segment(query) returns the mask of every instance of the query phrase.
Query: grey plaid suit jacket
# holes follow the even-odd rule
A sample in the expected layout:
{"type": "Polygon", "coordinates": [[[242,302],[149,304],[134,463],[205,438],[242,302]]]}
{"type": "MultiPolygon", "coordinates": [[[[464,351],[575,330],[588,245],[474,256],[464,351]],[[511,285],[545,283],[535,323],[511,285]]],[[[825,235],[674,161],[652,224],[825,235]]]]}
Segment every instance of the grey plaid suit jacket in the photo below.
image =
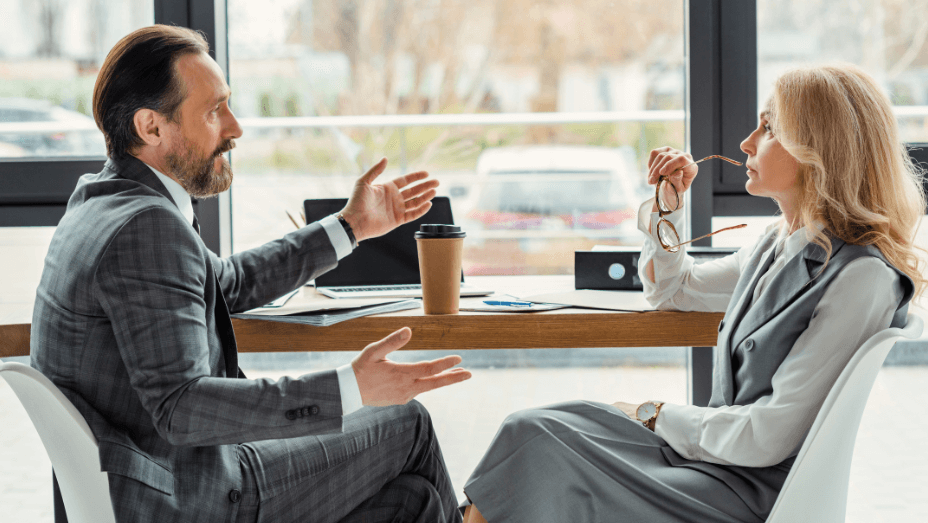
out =
{"type": "Polygon", "coordinates": [[[336,265],[336,254],[323,228],[316,223],[258,248],[221,259],[208,250],[175,205],[166,188],[146,165],[133,157],[119,161],[109,160],[101,173],[82,176],[49,248],[34,310],[31,338],[32,365],[52,380],[84,416],[98,440],[102,469],[109,473],[111,499],[118,521],[234,521],[239,505],[230,491],[243,488],[237,443],[341,431],[343,409],[335,370],[275,381],[245,379],[237,365],[237,353],[229,313],[257,307],[293,289],[336,265]]]}

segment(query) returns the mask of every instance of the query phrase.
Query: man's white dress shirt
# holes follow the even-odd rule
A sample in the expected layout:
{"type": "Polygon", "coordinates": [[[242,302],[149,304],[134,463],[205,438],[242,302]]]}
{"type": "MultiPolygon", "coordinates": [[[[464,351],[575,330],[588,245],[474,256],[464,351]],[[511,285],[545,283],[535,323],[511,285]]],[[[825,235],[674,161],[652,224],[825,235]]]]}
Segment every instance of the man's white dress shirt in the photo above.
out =
{"type": "MultiPolygon", "coordinates": [[[[863,257],[850,263],[836,276],[823,295],[806,330],[802,333],[772,378],[772,393],[749,405],[739,405],[714,408],[667,404],[663,405],[655,425],[655,432],[684,458],[722,464],[760,467],[773,465],[782,461],[801,445],[831,387],[854,353],[866,340],[889,325],[903,294],[898,274],[877,258],[863,257]]],[[[659,214],[650,212],[652,199],[643,204],[639,211],[639,229],[647,236],[638,265],[646,299],[659,310],[725,312],[737,282],[756,245],[752,244],[727,257],[698,264],[682,250],[673,254],[663,250],[655,233],[659,214]],[[656,282],[648,280],[644,269],[652,260],[656,282]]],[[[775,245],[775,260],[756,286],[751,304],[757,301],[773,278],[793,256],[798,255],[808,243],[804,227],[787,236],[783,232],[775,245]]],[[[680,231],[685,231],[685,213],[680,209],[665,217],[680,231]]]]}
{"type": "MultiPolygon", "coordinates": [[[[350,364],[346,364],[336,369],[343,409],[343,415],[347,415],[359,409],[363,406],[360,392],[356,377],[350,364]]],[[[336,252],[337,259],[342,259],[352,252],[351,242],[344,229],[335,216],[328,216],[319,221],[329,238],[336,252]]],[[[190,196],[183,187],[174,180],[148,165],[167,189],[180,211],[189,223],[193,224],[194,214],[190,196]]]]}

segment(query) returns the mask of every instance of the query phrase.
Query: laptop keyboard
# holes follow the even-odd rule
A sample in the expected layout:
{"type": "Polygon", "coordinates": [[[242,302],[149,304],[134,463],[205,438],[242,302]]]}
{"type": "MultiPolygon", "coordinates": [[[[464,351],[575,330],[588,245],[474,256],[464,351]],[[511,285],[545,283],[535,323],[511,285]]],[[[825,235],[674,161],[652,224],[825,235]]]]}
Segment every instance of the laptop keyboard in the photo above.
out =
{"type": "Polygon", "coordinates": [[[337,292],[354,292],[377,291],[406,291],[421,290],[421,284],[407,284],[405,285],[383,286],[382,285],[374,286],[363,286],[341,287],[331,287],[330,290],[337,292]]]}

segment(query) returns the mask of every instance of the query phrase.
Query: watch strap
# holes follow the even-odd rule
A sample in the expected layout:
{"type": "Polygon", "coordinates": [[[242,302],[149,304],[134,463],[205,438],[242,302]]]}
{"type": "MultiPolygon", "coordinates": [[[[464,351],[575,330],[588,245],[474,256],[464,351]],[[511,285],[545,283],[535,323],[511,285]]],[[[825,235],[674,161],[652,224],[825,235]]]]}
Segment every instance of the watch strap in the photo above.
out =
{"type": "Polygon", "coordinates": [[[652,404],[655,405],[655,413],[648,419],[643,422],[644,426],[653,432],[655,430],[656,420],[664,403],[665,402],[657,402],[651,401],[652,404]]]}
{"type": "Polygon", "coordinates": [[[358,247],[358,243],[354,234],[353,230],[348,222],[341,213],[337,213],[336,217],[343,228],[351,243],[352,249],[356,249],[358,247]]]}

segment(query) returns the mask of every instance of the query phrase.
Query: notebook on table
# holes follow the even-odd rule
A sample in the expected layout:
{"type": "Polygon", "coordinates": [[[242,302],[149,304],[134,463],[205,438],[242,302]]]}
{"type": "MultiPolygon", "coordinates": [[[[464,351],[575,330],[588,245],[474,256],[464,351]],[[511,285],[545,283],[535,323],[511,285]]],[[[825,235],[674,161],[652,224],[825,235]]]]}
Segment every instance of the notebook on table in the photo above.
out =
{"type": "MultiPolygon", "coordinates": [[[[381,237],[365,240],[348,256],[340,260],[336,268],[316,278],[315,285],[318,292],[332,298],[409,297],[422,297],[416,241],[413,236],[421,224],[453,224],[450,200],[446,197],[437,197],[432,200],[432,207],[424,216],[417,220],[400,226],[381,237]]],[[[303,202],[307,222],[311,223],[342,210],[348,199],[308,199],[303,202]]],[[[492,290],[478,288],[464,282],[464,277],[462,272],[461,296],[482,296],[492,294],[492,290]]]]}

